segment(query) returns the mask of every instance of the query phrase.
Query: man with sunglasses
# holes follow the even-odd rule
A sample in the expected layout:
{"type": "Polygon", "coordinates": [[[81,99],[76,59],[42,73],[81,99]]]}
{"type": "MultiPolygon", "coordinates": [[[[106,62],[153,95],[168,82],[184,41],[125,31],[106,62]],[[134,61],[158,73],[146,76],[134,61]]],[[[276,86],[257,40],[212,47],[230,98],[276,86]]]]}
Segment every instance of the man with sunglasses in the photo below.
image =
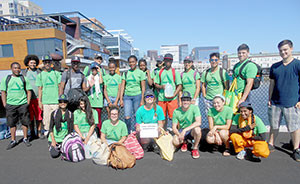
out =
{"type": "Polygon", "coordinates": [[[227,71],[219,67],[220,59],[220,54],[218,53],[211,53],[210,56],[210,62],[211,68],[210,68],[203,73],[201,78],[202,86],[202,95],[203,95],[206,108],[205,107],[205,111],[206,115],[208,111],[212,107],[213,103],[212,104],[213,98],[217,95],[222,95],[224,90],[228,89],[229,83],[229,77],[227,71]]]}
{"type": "Polygon", "coordinates": [[[89,90],[90,88],[85,84],[87,84],[87,80],[84,75],[80,70],[80,58],[74,55],[71,59],[71,66],[68,70],[63,72],[60,85],[59,92],[60,95],[64,94],[68,96],[69,97],[69,101],[68,108],[71,112],[74,112],[77,108],[79,104],[79,103],[78,99],[82,96],[86,96],[85,92],[89,90]]]}
{"type": "Polygon", "coordinates": [[[193,145],[191,154],[193,159],[199,158],[200,156],[198,149],[201,137],[201,115],[199,107],[195,105],[191,104],[192,99],[191,95],[188,91],[184,91],[181,97],[182,105],[182,106],[176,109],[173,114],[173,120],[172,118],[173,124],[173,131],[175,135],[174,134],[173,140],[173,144],[177,147],[181,146],[181,150],[182,152],[186,152],[188,147],[187,144],[187,140],[194,140],[194,145],[193,145]]]}
{"type": "MultiPolygon", "coordinates": [[[[36,81],[36,85],[39,89],[38,94],[39,98],[38,100],[40,109],[43,111],[43,120],[44,130],[46,130],[43,135],[47,135],[46,134],[49,129],[51,112],[57,109],[58,107],[58,101],[59,85],[61,81],[61,76],[60,72],[56,71],[51,68],[52,63],[52,59],[49,55],[45,55],[42,59],[44,67],[43,71],[37,75],[36,81]]],[[[43,134],[42,132],[41,135],[43,134]]]]}

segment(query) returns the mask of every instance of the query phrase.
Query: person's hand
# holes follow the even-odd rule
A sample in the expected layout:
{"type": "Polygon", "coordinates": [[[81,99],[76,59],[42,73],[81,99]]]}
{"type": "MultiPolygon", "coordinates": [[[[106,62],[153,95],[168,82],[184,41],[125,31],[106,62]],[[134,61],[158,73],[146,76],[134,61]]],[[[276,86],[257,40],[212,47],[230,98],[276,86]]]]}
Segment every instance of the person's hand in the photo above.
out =
{"type": "Polygon", "coordinates": [[[253,123],[249,125],[251,130],[255,128],[256,124],[257,123],[253,123]]]}
{"type": "Polygon", "coordinates": [[[140,102],[140,106],[143,106],[144,105],[144,101],[143,100],[140,102]]]}
{"type": "Polygon", "coordinates": [[[179,135],[179,140],[182,141],[184,140],[184,135],[185,137],[186,131],[184,129],[179,135]]]}
{"type": "MultiPolygon", "coordinates": [[[[268,101],[268,107],[271,107],[271,101],[268,101]]],[[[296,108],[297,106],[297,105],[299,102],[296,104],[296,108]]]]}
{"type": "Polygon", "coordinates": [[[140,132],[140,126],[138,124],[136,127],[136,132],[140,132]]]}
{"type": "Polygon", "coordinates": [[[88,81],[89,83],[90,88],[91,87],[94,86],[95,82],[94,77],[93,75],[91,78],[92,79],[88,81]]]}
{"type": "Polygon", "coordinates": [[[244,102],[245,100],[244,99],[240,99],[237,105],[237,108],[239,108],[240,104],[244,102]]]}
{"type": "Polygon", "coordinates": [[[300,109],[300,102],[299,102],[294,106],[299,109],[300,109]]]}
{"type": "Polygon", "coordinates": [[[123,107],[124,105],[123,100],[120,100],[120,107],[123,107]]]}
{"type": "Polygon", "coordinates": [[[43,111],[43,105],[41,101],[38,101],[39,108],[43,111]]]}
{"type": "Polygon", "coordinates": [[[161,85],[161,88],[165,90],[165,86],[167,85],[161,85]]]}
{"type": "Polygon", "coordinates": [[[53,141],[51,144],[52,147],[56,148],[56,143],[57,145],[56,141],[53,141]]]}
{"type": "Polygon", "coordinates": [[[208,136],[213,136],[214,134],[214,133],[211,129],[208,133],[208,136]]]}
{"type": "Polygon", "coordinates": [[[193,99],[192,98],[191,103],[195,105],[196,99],[193,99]]]}
{"type": "Polygon", "coordinates": [[[108,102],[108,107],[112,107],[113,104],[110,102],[108,102]]]}
{"type": "Polygon", "coordinates": [[[86,138],[87,139],[83,139],[85,140],[83,141],[86,146],[89,140],[86,138]]]}
{"type": "Polygon", "coordinates": [[[119,105],[118,104],[116,100],[113,104],[115,106],[119,105]]]}
{"type": "Polygon", "coordinates": [[[221,144],[222,146],[222,141],[219,135],[216,135],[216,144],[220,146],[221,144]]]}

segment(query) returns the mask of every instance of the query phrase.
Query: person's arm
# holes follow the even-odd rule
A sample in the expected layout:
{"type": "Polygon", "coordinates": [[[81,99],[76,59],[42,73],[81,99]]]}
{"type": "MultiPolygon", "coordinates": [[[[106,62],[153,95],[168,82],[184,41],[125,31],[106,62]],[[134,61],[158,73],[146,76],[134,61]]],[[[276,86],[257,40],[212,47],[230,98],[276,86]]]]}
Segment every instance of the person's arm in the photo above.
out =
{"type": "Polygon", "coordinates": [[[74,129],[78,134],[81,138],[83,141],[85,139],[82,134],[80,130],[78,125],[76,124],[74,124],[74,129]]]}
{"type": "Polygon", "coordinates": [[[140,105],[141,107],[144,103],[144,99],[145,87],[145,80],[142,80],[141,83],[141,98],[140,105]]]}
{"type": "Polygon", "coordinates": [[[94,132],[94,130],[96,126],[96,124],[93,124],[90,128],[87,136],[86,137],[84,141],[84,144],[87,144],[91,136],[94,132]]]}
{"type": "Polygon", "coordinates": [[[186,135],[184,134],[190,130],[194,129],[194,128],[202,126],[201,125],[201,116],[199,116],[195,118],[195,122],[193,123],[189,126],[184,129],[183,130],[181,133],[181,134],[186,135]]]}
{"type": "MultiPolygon", "coordinates": [[[[86,83],[85,78],[82,83],[82,90],[85,92],[89,91],[92,86],[87,86],[86,83]]],[[[93,82],[93,84],[94,84],[94,83],[93,82]]]]}
{"type": "Polygon", "coordinates": [[[53,115],[53,111],[51,114],[49,129],[50,136],[52,141],[51,144],[53,147],[56,147],[56,142],[53,132],[54,124],[55,124],[53,115]]]}
{"type": "Polygon", "coordinates": [[[179,123],[173,123],[172,125],[172,129],[173,133],[179,137],[180,135],[179,131],[177,127],[179,123]]]}
{"type": "Polygon", "coordinates": [[[32,94],[30,90],[25,91],[27,92],[27,104],[30,104],[31,96],[32,94]]]}
{"type": "Polygon", "coordinates": [[[104,85],[104,93],[103,91],[104,95],[104,96],[107,101],[108,107],[110,103],[111,105],[111,102],[108,96],[107,89],[107,85],[104,85]]]}
{"type": "Polygon", "coordinates": [[[1,91],[1,97],[3,105],[3,107],[6,107],[7,103],[6,105],[6,98],[7,94],[6,96],[6,91],[1,91]]]}
{"type": "Polygon", "coordinates": [[[275,85],[275,80],[274,79],[270,79],[269,90],[268,107],[269,106],[271,106],[271,100],[273,92],[275,85]]]}
{"type": "Polygon", "coordinates": [[[201,82],[199,81],[201,80],[197,80],[196,83],[196,89],[193,99],[196,100],[199,96],[201,87],[200,89],[201,82]]]}
{"type": "Polygon", "coordinates": [[[38,103],[41,110],[43,110],[42,97],[43,99],[42,93],[43,87],[41,86],[38,87],[38,92],[39,96],[38,103]]]}
{"type": "Polygon", "coordinates": [[[125,81],[123,78],[121,85],[120,96],[120,106],[123,107],[123,97],[125,89],[125,84],[126,86],[125,81]]]}
{"type": "Polygon", "coordinates": [[[229,134],[236,133],[240,133],[245,132],[251,130],[250,126],[248,125],[243,128],[238,128],[238,126],[236,125],[232,125],[229,131],[231,133],[229,134]]]}
{"type": "Polygon", "coordinates": [[[267,134],[266,133],[262,133],[257,135],[255,135],[252,139],[254,140],[258,140],[265,141],[267,137],[267,134]]]}
{"type": "Polygon", "coordinates": [[[238,106],[247,99],[248,96],[252,88],[254,82],[254,78],[248,78],[246,84],[244,91],[241,98],[238,103],[238,106]]]}
{"type": "Polygon", "coordinates": [[[202,91],[202,95],[205,99],[206,95],[206,83],[204,82],[202,82],[201,91],[202,91]]]}
{"type": "Polygon", "coordinates": [[[217,130],[229,130],[231,126],[232,122],[232,121],[233,120],[230,119],[226,120],[226,125],[217,125],[213,127],[217,130]]]}
{"type": "Polygon", "coordinates": [[[173,96],[169,97],[167,97],[165,98],[170,98],[171,99],[175,97],[179,94],[182,89],[182,84],[178,84],[180,85],[176,85],[176,90],[173,96]]]}
{"type": "MultiPolygon", "coordinates": [[[[118,105],[118,101],[119,101],[121,94],[120,96],[121,92],[122,91],[118,90],[117,96],[114,104],[116,107],[118,105]]],[[[118,89],[122,89],[121,88],[121,84],[119,84],[118,89]]]]}
{"type": "Polygon", "coordinates": [[[123,136],[118,142],[119,144],[123,144],[127,137],[128,136],[123,136]]]}
{"type": "Polygon", "coordinates": [[[105,135],[102,131],[101,134],[100,138],[102,143],[104,143],[108,144],[106,138],[106,133],[105,135]]]}
{"type": "Polygon", "coordinates": [[[62,95],[64,92],[65,84],[67,84],[63,81],[62,80],[59,86],[59,95],[62,95]]]}
{"type": "Polygon", "coordinates": [[[150,72],[148,69],[146,72],[147,77],[148,85],[151,86],[153,85],[153,81],[151,77],[150,72]]]}
{"type": "Polygon", "coordinates": [[[210,131],[213,130],[214,126],[214,121],[212,117],[210,116],[208,116],[208,120],[209,126],[210,131]]]}

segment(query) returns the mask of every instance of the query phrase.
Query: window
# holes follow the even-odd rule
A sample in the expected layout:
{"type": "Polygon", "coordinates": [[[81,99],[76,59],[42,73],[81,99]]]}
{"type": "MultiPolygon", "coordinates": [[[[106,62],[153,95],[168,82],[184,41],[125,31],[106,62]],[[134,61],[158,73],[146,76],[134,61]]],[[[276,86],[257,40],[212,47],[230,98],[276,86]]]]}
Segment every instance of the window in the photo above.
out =
{"type": "Polygon", "coordinates": [[[23,11],[23,7],[21,5],[21,11],[23,11]]]}
{"type": "Polygon", "coordinates": [[[1,11],[0,9],[0,15],[4,14],[3,13],[2,9],[1,11]]]}
{"type": "Polygon", "coordinates": [[[5,57],[12,57],[14,56],[13,52],[13,48],[12,44],[8,44],[6,45],[0,45],[0,58],[5,57]]]}
{"type": "Polygon", "coordinates": [[[14,3],[9,3],[9,8],[13,8],[14,7],[14,3]]]}
{"type": "Polygon", "coordinates": [[[54,38],[48,38],[46,39],[37,39],[27,40],[28,55],[29,54],[33,54],[38,56],[39,57],[53,53],[57,53],[58,54],[63,55],[62,40],[61,40],[54,38]]]}
{"type": "Polygon", "coordinates": [[[9,11],[12,15],[14,13],[14,9],[10,9],[9,11]]]}
{"type": "Polygon", "coordinates": [[[2,4],[0,4],[0,8],[2,8],[2,4]]]}

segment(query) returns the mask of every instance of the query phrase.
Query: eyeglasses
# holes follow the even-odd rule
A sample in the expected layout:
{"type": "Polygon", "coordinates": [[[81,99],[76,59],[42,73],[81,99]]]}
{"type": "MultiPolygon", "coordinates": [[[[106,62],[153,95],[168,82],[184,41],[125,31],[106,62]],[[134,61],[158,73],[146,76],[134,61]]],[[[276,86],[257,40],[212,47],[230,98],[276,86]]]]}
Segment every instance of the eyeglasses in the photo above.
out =
{"type": "Polygon", "coordinates": [[[180,99],[183,101],[191,101],[191,98],[188,98],[184,97],[180,99]]]}
{"type": "Polygon", "coordinates": [[[118,116],[118,113],[111,113],[111,115],[116,116],[118,116]]]}
{"type": "Polygon", "coordinates": [[[59,100],[59,103],[68,103],[68,101],[63,100],[59,100]]]}
{"type": "Polygon", "coordinates": [[[154,98],[154,96],[152,95],[148,95],[144,98],[154,98]]]}
{"type": "Polygon", "coordinates": [[[210,59],[210,62],[218,62],[219,59],[210,59]]]}

